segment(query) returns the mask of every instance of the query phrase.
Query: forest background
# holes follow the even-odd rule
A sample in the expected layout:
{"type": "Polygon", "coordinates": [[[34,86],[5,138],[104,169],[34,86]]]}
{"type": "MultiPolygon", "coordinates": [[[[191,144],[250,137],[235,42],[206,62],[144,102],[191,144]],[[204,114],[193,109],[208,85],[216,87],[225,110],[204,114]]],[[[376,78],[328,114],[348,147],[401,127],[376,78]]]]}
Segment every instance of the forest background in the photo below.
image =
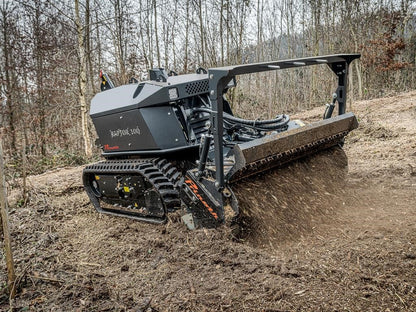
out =
{"type": "MultiPolygon", "coordinates": [[[[127,83],[132,76],[144,81],[150,68],[161,67],[181,73],[192,73],[199,67],[210,67],[308,56],[358,52],[363,56],[350,67],[349,88],[349,107],[354,100],[374,98],[416,88],[416,3],[409,0],[208,0],[73,0],[54,1],[38,0],[2,0],[0,7],[0,130],[5,153],[7,180],[11,180],[59,166],[81,164],[99,157],[99,150],[94,144],[96,135],[88,115],[90,99],[99,91],[99,70],[104,69],[118,85],[127,83]]],[[[238,86],[228,95],[233,108],[240,116],[254,118],[267,118],[282,112],[286,113],[328,103],[336,86],[335,78],[327,66],[312,67],[250,75],[239,79],[238,86]]]]}

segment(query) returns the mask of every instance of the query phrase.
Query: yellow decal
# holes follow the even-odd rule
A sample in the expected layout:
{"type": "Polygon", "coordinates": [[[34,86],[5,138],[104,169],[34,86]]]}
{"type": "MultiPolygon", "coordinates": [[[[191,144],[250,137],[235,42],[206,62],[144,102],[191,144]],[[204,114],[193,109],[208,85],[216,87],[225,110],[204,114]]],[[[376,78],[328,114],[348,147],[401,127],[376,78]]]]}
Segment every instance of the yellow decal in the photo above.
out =
{"type": "Polygon", "coordinates": [[[125,186],[123,187],[124,191],[125,192],[127,193],[130,192],[130,188],[128,186],[125,186]]]}

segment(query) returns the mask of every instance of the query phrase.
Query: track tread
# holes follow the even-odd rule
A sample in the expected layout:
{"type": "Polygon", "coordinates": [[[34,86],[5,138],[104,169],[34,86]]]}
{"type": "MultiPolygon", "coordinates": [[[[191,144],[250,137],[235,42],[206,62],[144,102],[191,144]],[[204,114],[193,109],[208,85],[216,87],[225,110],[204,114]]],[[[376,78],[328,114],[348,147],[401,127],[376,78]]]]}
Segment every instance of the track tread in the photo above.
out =
{"type": "MultiPolygon", "coordinates": [[[[177,178],[181,176],[181,175],[173,165],[165,159],[155,158],[151,158],[147,159],[114,160],[109,160],[86,166],[84,170],[84,174],[102,174],[102,173],[115,175],[120,174],[141,174],[152,186],[156,190],[160,196],[164,206],[167,212],[173,211],[180,207],[181,201],[179,197],[179,192],[176,187],[177,183],[177,178]],[[169,176],[165,173],[169,171],[169,176]],[[172,180],[172,176],[174,176],[175,180],[172,180]]],[[[122,215],[134,218],[133,213],[123,212],[122,215]]],[[[149,222],[156,222],[156,221],[149,217],[149,222]]],[[[98,199],[97,198],[94,205],[95,206],[97,205],[98,199]]],[[[147,217],[142,217],[145,222],[147,217]]],[[[84,182],[84,186],[88,187],[84,182]]],[[[103,208],[95,207],[100,209],[103,208]]]]}

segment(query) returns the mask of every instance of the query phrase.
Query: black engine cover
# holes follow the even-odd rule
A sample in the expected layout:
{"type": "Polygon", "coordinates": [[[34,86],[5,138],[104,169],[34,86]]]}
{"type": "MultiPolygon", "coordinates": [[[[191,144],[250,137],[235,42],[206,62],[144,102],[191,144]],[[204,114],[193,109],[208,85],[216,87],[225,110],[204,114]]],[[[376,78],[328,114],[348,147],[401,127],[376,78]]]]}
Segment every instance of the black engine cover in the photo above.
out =
{"type": "Polygon", "coordinates": [[[93,121],[99,137],[99,141],[103,148],[104,153],[115,152],[149,151],[179,148],[188,144],[180,123],[177,118],[172,106],[161,106],[159,107],[150,107],[130,110],[123,112],[119,112],[103,116],[93,117],[93,121]]]}

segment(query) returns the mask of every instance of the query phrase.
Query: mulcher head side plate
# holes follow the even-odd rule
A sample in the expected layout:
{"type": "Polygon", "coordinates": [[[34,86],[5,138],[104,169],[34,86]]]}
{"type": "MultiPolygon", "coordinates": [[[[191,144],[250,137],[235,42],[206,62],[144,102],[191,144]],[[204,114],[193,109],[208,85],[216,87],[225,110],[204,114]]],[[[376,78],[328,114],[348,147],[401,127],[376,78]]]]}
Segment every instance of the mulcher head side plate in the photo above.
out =
{"type": "Polygon", "coordinates": [[[222,224],[226,221],[233,219],[238,213],[238,206],[237,201],[231,189],[227,188],[220,192],[215,185],[215,179],[208,177],[198,177],[198,170],[196,169],[187,171],[181,190],[181,197],[187,208],[187,212],[192,223],[191,225],[184,219],[185,222],[189,228],[200,227],[211,228],[216,227],[222,224]]]}

